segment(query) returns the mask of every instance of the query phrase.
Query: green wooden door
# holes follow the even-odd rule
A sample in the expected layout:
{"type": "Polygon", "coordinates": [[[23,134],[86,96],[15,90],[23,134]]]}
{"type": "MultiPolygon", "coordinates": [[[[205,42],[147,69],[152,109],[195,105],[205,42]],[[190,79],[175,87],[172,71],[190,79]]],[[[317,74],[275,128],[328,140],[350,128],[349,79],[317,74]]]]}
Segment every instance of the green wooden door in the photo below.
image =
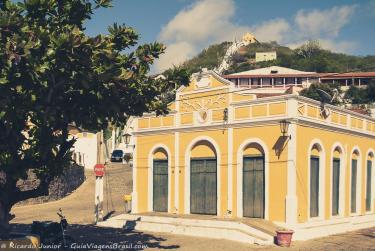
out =
{"type": "Polygon", "coordinates": [[[258,218],[264,218],[265,190],[264,156],[246,156],[243,160],[243,216],[247,217],[258,218]]]}
{"type": "Polygon", "coordinates": [[[340,159],[334,158],[333,161],[332,180],[332,215],[338,215],[339,213],[339,196],[340,190],[339,192],[340,180],[340,159]]]}
{"type": "Polygon", "coordinates": [[[168,210],[168,160],[154,160],[153,165],[153,211],[160,212],[167,212],[168,210]]]}
{"type": "Polygon", "coordinates": [[[356,213],[356,209],[357,187],[357,160],[353,159],[352,158],[351,175],[351,213],[356,213]]]}
{"type": "Polygon", "coordinates": [[[319,214],[319,158],[317,157],[311,157],[310,160],[310,217],[317,217],[319,214]]]}
{"type": "Polygon", "coordinates": [[[196,214],[202,214],[217,215],[217,163],[215,158],[197,158],[195,159],[191,159],[190,193],[190,212],[196,214]]]}
{"type": "Polygon", "coordinates": [[[372,196],[371,192],[372,172],[372,162],[371,160],[367,160],[367,174],[366,191],[366,211],[371,211],[371,196],[372,196]]]}

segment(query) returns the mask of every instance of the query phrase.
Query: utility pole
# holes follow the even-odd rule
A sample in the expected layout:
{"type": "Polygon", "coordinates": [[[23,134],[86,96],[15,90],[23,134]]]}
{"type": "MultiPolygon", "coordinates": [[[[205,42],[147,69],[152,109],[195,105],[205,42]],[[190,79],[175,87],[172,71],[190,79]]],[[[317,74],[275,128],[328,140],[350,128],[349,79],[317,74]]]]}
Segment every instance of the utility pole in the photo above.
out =
{"type": "Polygon", "coordinates": [[[94,168],[95,176],[96,176],[95,187],[95,208],[94,212],[95,216],[95,224],[98,222],[103,220],[103,177],[105,172],[105,168],[104,164],[96,164],[94,168]]]}

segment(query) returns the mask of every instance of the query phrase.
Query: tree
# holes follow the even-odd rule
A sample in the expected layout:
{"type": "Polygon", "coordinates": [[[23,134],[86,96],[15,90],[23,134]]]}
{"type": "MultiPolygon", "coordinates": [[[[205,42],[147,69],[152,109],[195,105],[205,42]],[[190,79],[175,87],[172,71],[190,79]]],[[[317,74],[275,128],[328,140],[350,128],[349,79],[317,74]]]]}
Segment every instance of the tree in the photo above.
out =
{"type": "Polygon", "coordinates": [[[48,194],[48,185],[53,178],[61,173],[62,169],[71,163],[71,148],[76,139],[68,139],[68,124],[93,131],[104,129],[110,125],[123,126],[129,116],[153,111],[159,114],[168,112],[166,101],[160,95],[173,89],[178,85],[187,84],[188,77],[181,75],[187,72],[175,70],[179,75],[177,80],[173,74],[169,74],[164,78],[153,78],[148,75],[150,66],[159,55],[164,52],[165,46],[159,43],[154,43],[137,46],[138,34],[131,27],[115,24],[108,28],[108,34],[91,37],[85,34],[83,25],[85,21],[91,18],[96,9],[110,7],[110,0],[27,0],[17,3],[7,0],[0,0],[0,179],[0,230],[3,234],[7,231],[11,217],[9,213],[14,204],[26,199],[48,194]],[[17,180],[27,178],[27,173],[31,168],[40,180],[38,186],[28,191],[21,191],[16,184],[17,180]]]}
{"type": "Polygon", "coordinates": [[[345,94],[345,98],[347,101],[348,99],[350,103],[355,104],[364,104],[368,102],[367,94],[365,89],[361,89],[355,86],[350,86],[350,87],[345,94]]]}
{"type": "Polygon", "coordinates": [[[375,101],[375,80],[371,80],[367,85],[365,91],[366,91],[367,101],[370,103],[374,103],[375,101]]]}
{"type": "MultiPolygon", "coordinates": [[[[318,83],[314,83],[310,85],[309,88],[303,89],[300,93],[301,96],[303,96],[319,101],[324,101],[321,97],[317,91],[317,89],[320,89],[326,92],[332,96],[333,98],[335,94],[334,92],[335,88],[338,92],[340,96],[341,92],[341,90],[339,84],[334,84],[318,83]]],[[[340,102],[338,98],[337,98],[332,101],[332,104],[339,104],[340,102]]]]}
{"type": "Polygon", "coordinates": [[[375,81],[370,81],[366,86],[365,88],[360,88],[356,86],[351,86],[345,94],[345,98],[349,100],[353,104],[367,104],[375,102],[375,81]]]}
{"type": "Polygon", "coordinates": [[[322,50],[322,49],[318,40],[310,40],[296,49],[297,56],[298,55],[304,58],[310,58],[315,55],[322,50]]]}

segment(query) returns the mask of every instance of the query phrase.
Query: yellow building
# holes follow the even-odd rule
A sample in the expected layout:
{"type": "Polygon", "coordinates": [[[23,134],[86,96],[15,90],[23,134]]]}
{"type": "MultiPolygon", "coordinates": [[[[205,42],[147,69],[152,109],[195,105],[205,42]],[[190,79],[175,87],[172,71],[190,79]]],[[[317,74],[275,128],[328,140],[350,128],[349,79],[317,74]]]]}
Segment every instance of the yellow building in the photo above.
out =
{"type": "Polygon", "coordinates": [[[141,118],[136,119],[134,131],[135,142],[133,184],[133,213],[140,213],[158,211],[173,214],[205,214],[216,215],[220,218],[261,218],[295,230],[295,239],[303,239],[375,225],[374,180],[375,119],[334,106],[326,105],[322,108],[319,102],[297,95],[283,95],[260,98],[253,92],[235,87],[233,83],[210,71],[204,71],[199,74],[193,74],[190,85],[179,89],[176,95],[176,101],[170,105],[171,112],[166,116],[145,115],[141,118]]]}

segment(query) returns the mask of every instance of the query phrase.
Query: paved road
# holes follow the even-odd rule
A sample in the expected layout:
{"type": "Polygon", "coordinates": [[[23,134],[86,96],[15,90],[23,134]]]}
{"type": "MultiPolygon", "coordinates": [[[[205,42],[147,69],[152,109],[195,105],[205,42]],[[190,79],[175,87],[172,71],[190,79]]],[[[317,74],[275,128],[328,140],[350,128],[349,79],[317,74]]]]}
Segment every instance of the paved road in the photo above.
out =
{"type": "MultiPolygon", "coordinates": [[[[59,220],[55,212],[61,207],[69,222],[85,224],[93,223],[94,219],[94,200],[95,178],[92,171],[88,170],[85,174],[86,178],[85,182],[75,191],[70,195],[60,200],[42,204],[21,206],[12,208],[12,212],[17,216],[11,223],[30,223],[34,220],[38,220],[42,221],[47,220],[59,220]]],[[[124,213],[124,206],[122,198],[124,194],[131,193],[132,187],[132,173],[130,168],[120,164],[116,164],[108,167],[107,170],[107,174],[104,181],[104,214],[114,211],[117,213],[124,213]]]]}
{"type": "Polygon", "coordinates": [[[219,251],[236,250],[234,251],[263,250],[275,251],[282,250],[290,250],[297,251],[301,250],[320,251],[326,251],[330,250],[337,251],[356,251],[375,250],[375,228],[368,229],[337,235],[301,242],[294,242],[290,248],[283,248],[276,246],[263,246],[253,245],[229,241],[185,236],[160,233],[156,233],[128,232],[120,229],[100,228],[92,226],[74,226],[71,233],[75,236],[79,237],[79,243],[111,244],[112,243],[132,245],[134,250],[149,250],[174,249],[194,251],[199,250],[206,251],[210,250],[219,251]],[[143,246],[135,246],[138,244],[143,246]]]}
{"type": "MultiPolygon", "coordinates": [[[[78,246],[82,250],[160,250],[164,249],[194,251],[198,250],[207,251],[245,251],[252,250],[281,251],[279,250],[304,251],[366,251],[375,250],[375,228],[368,229],[337,235],[301,242],[293,242],[291,248],[283,248],[276,246],[263,246],[253,245],[223,240],[212,239],[160,233],[129,231],[119,229],[98,227],[88,224],[75,224],[70,226],[69,235],[73,236],[78,246]]],[[[30,227],[23,225],[18,225],[18,230],[23,230],[30,227]]]]}
{"type": "MultiPolygon", "coordinates": [[[[16,214],[16,218],[12,222],[17,230],[27,230],[33,220],[58,220],[56,214],[57,208],[62,208],[69,222],[73,223],[70,228],[69,233],[79,244],[116,245],[128,245],[123,248],[119,248],[114,246],[101,246],[101,250],[146,250],[175,249],[197,251],[198,250],[213,250],[218,251],[223,250],[283,250],[284,248],[273,246],[263,246],[249,245],[241,243],[224,240],[219,240],[161,233],[149,233],[133,231],[129,232],[121,229],[101,228],[92,225],[93,219],[93,213],[94,187],[95,183],[92,172],[88,172],[86,182],[73,193],[67,197],[61,200],[44,204],[15,207],[12,212],[16,214]]],[[[341,250],[346,251],[375,250],[375,228],[374,228],[302,242],[294,242],[291,248],[284,250],[341,250]]],[[[114,210],[116,214],[124,211],[122,200],[122,195],[131,192],[131,169],[120,165],[115,165],[108,169],[108,179],[109,185],[105,186],[105,213],[114,210]],[[111,202],[108,198],[112,198],[113,206],[111,202]]],[[[98,246],[96,247],[86,248],[82,247],[82,250],[98,250],[98,246]]]]}

